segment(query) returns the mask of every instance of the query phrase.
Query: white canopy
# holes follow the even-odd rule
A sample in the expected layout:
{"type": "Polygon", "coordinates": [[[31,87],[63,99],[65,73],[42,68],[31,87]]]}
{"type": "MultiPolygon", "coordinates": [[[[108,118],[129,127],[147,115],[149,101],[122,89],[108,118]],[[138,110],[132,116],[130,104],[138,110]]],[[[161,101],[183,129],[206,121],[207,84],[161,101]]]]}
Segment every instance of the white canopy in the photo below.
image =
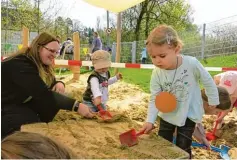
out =
{"type": "Polygon", "coordinates": [[[98,7],[103,8],[112,12],[116,13],[121,12],[140,3],[144,1],[145,0],[83,0],[86,2],[90,4],[98,7]]]}

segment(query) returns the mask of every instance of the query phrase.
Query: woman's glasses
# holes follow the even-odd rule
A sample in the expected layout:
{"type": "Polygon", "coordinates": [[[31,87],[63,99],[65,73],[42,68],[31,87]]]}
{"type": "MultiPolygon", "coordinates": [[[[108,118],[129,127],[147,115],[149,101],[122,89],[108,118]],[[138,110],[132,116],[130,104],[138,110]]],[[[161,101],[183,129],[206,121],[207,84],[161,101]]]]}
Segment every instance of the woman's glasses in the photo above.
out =
{"type": "Polygon", "coordinates": [[[45,46],[41,46],[44,48],[54,54],[56,54],[57,57],[59,55],[60,51],[57,51],[53,49],[51,49],[45,46]]]}

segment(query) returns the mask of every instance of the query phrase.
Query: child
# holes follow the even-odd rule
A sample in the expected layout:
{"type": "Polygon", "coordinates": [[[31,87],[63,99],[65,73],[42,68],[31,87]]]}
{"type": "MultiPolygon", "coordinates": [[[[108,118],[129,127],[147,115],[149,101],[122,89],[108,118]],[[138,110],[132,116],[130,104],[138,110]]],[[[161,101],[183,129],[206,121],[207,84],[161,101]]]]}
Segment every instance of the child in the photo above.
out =
{"type": "Polygon", "coordinates": [[[141,58],[142,64],[145,64],[146,62],[147,57],[147,53],[146,48],[143,48],[141,54],[141,58]]]}
{"type": "Polygon", "coordinates": [[[233,109],[233,107],[237,107],[237,71],[228,71],[226,72],[225,72],[215,75],[214,78],[216,84],[225,88],[229,92],[231,101],[231,105],[232,107],[228,110],[225,111],[221,113],[221,115],[217,120],[219,123],[217,129],[219,129],[221,128],[224,121],[224,117],[229,113],[229,111],[233,109]]]}
{"type": "Polygon", "coordinates": [[[16,132],[12,134],[3,139],[1,143],[1,158],[4,159],[70,159],[77,158],[72,151],[67,148],[66,148],[59,143],[57,143],[51,139],[42,135],[37,133],[23,132],[16,132]]]}
{"type": "Polygon", "coordinates": [[[192,136],[196,123],[201,123],[204,112],[199,84],[199,80],[203,83],[208,99],[209,107],[215,107],[219,104],[219,100],[217,88],[211,76],[210,75],[196,58],[188,56],[180,55],[180,51],[182,47],[182,43],[178,36],[176,31],[171,27],[166,25],[162,25],[155,28],[150,34],[147,41],[147,49],[153,63],[156,67],[152,73],[150,84],[151,96],[148,108],[147,122],[146,122],[141,130],[148,134],[152,129],[156,119],[157,115],[160,117],[160,125],[158,135],[172,142],[173,138],[173,134],[176,127],[178,132],[176,141],[176,145],[182,149],[188,152],[191,159],[191,150],[192,136]],[[162,92],[170,92],[176,97],[177,105],[175,110],[169,113],[165,113],[159,112],[155,105],[155,96],[162,92]]]}
{"type": "MultiPolygon", "coordinates": [[[[215,108],[210,108],[208,105],[208,98],[204,90],[201,91],[202,98],[203,102],[203,106],[205,113],[205,114],[210,115],[216,115],[223,111],[229,110],[231,106],[231,102],[228,91],[223,87],[218,86],[217,89],[218,89],[220,104],[215,108]]],[[[206,133],[202,124],[203,123],[197,123],[196,127],[194,131],[193,135],[199,142],[205,144],[209,149],[210,145],[206,137],[205,133],[206,133]]]]}
{"type": "Polygon", "coordinates": [[[92,111],[97,112],[98,110],[97,106],[100,104],[105,111],[106,109],[106,102],[108,99],[108,85],[110,85],[116,82],[117,80],[122,79],[122,75],[119,73],[115,76],[114,77],[110,77],[109,67],[111,66],[111,60],[110,55],[111,54],[106,51],[102,50],[96,50],[92,55],[92,62],[94,69],[92,73],[89,77],[87,81],[88,84],[86,90],[83,95],[83,102],[88,105],[91,109],[92,111]]]}

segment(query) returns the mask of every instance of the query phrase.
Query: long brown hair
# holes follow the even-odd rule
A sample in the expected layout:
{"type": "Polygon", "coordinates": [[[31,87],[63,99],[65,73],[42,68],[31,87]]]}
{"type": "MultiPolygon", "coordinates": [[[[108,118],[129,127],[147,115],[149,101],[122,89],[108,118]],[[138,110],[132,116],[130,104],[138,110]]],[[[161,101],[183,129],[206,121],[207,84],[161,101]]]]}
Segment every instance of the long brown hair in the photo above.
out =
{"type": "Polygon", "coordinates": [[[1,158],[4,159],[69,159],[76,158],[74,153],[70,150],[59,143],[47,137],[37,133],[23,132],[16,132],[11,135],[8,136],[2,140],[1,145],[1,158]]]}
{"type": "Polygon", "coordinates": [[[51,65],[44,65],[41,60],[40,57],[39,52],[41,47],[48,44],[49,43],[55,41],[59,43],[59,42],[56,37],[46,32],[42,32],[33,40],[29,47],[25,48],[22,48],[22,49],[18,51],[10,57],[6,59],[6,61],[11,59],[16,56],[20,54],[24,54],[25,55],[35,63],[38,69],[39,73],[40,76],[47,85],[48,86],[50,87],[52,84],[54,80],[54,73],[53,66],[51,65]]]}

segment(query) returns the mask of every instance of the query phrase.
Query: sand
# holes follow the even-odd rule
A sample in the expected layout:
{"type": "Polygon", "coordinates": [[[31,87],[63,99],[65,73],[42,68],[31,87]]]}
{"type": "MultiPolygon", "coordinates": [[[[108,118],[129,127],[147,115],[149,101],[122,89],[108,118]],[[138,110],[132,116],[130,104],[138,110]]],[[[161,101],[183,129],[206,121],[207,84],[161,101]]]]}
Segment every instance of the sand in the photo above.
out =
{"type": "MultiPolygon", "coordinates": [[[[139,130],[143,124],[146,118],[147,106],[150,95],[144,92],[137,86],[121,81],[109,86],[109,92],[108,110],[111,111],[114,117],[110,122],[104,123],[101,119],[97,117],[91,120],[83,118],[75,113],[64,111],[60,111],[54,120],[54,121],[48,124],[35,124],[23,126],[23,130],[41,133],[54,138],[62,142],[70,148],[77,154],[79,158],[156,158],[178,158],[188,156],[176,147],[162,139],[156,136],[158,129],[158,122],[156,123],[156,127],[150,135],[144,135],[139,137],[139,145],[130,148],[121,146],[119,140],[118,135],[132,128],[139,130]]],[[[235,132],[237,131],[237,113],[235,109],[225,119],[225,124],[221,131],[220,136],[217,140],[211,142],[212,145],[219,147],[219,145],[224,144],[232,148],[229,153],[232,158],[236,155],[236,151],[237,143],[237,136],[235,132]]],[[[66,92],[68,96],[81,100],[82,94],[85,90],[88,74],[80,76],[80,81],[75,82],[69,81],[72,77],[71,75],[63,79],[66,83],[66,92]]],[[[193,148],[193,158],[198,159],[219,159],[220,157],[218,153],[200,148],[193,148]]],[[[207,131],[211,130],[214,122],[215,116],[204,116],[203,122],[207,131]]]]}

